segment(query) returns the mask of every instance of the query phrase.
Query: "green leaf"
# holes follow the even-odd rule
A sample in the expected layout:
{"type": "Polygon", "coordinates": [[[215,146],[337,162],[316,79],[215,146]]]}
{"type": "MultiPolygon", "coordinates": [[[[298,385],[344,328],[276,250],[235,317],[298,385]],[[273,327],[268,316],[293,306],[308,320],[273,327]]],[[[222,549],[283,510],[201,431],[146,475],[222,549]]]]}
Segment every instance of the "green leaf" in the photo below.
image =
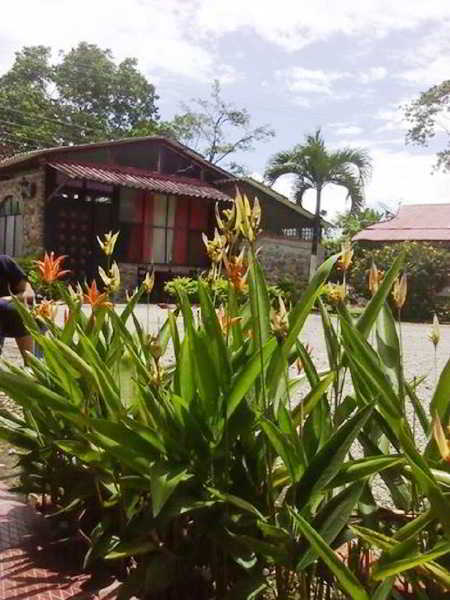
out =
{"type": "Polygon", "coordinates": [[[298,427],[302,416],[305,417],[311,412],[318,402],[327,391],[329,387],[335,378],[335,373],[331,372],[321,379],[319,381],[292,411],[292,417],[294,422],[298,427]]]}
{"type": "Polygon", "coordinates": [[[327,259],[319,268],[315,273],[307,288],[289,315],[289,329],[288,334],[282,344],[273,355],[267,374],[267,382],[269,390],[269,396],[274,404],[286,392],[285,385],[284,369],[292,347],[296,342],[304,323],[321,291],[322,287],[338,258],[338,254],[327,259]]]}
{"type": "Polygon", "coordinates": [[[449,358],[443,370],[440,375],[439,380],[430,405],[430,411],[433,416],[437,414],[443,423],[448,423],[450,416],[450,404],[449,400],[450,380],[450,360],[449,358]]]}
{"type": "Polygon", "coordinates": [[[378,585],[375,591],[372,596],[371,600],[388,600],[391,598],[391,594],[392,588],[396,577],[388,577],[387,579],[378,585]]]}
{"type": "Polygon", "coordinates": [[[289,472],[292,482],[294,483],[298,482],[304,471],[304,464],[301,458],[301,454],[297,452],[296,447],[289,441],[288,436],[284,433],[272,422],[266,418],[262,418],[261,422],[261,426],[268,439],[273,447],[285,464],[289,472]]]}
{"type": "MultiPolygon", "coordinates": [[[[327,544],[331,544],[336,538],[342,530],[347,525],[355,506],[359,500],[365,483],[359,481],[345,488],[325,505],[314,520],[312,524],[313,527],[327,544]]],[[[302,557],[298,563],[296,569],[298,571],[306,569],[311,564],[315,561],[318,555],[316,551],[310,548],[302,557]]]]}
{"type": "Polygon", "coordinates": [[[365,478],[373,475],[391,467],[402,465],[406,462],[404,457],[396,455],[382,455],[378,456],[371,456],[364,458],[347,462],[343,464],[338,474],[331,481],[327,486],[329,488],[338,487],[347,483],[365,478]]]}
{"type": "Polygon", "coordinates": [[[192,477],[185,469],[173,467],[165,464],[156,464],[150,468],[150,481],[153,517],[157,517],[167,501],[180,483],[186,481],[192,477]]]}
{"type": "Polygon", "coordinates": [[[237,496],[223,492],[214,488],[208,487],[208,491],[213,497],[218,498],[224,502],[231,504],[237,507],[258,517],[262,521],[266,520],[264,516],[260,512],[260,511],[249,502],[237,496]]]}
{"type": "Polygon", "coordinates": [[[181,343],[181,349],[177,363],[176,378],[179,388],[179,393],[188,404],[190,404],[195,393],[194,370],[192,362],[191,348],[190,347],[189,340],[186,336],[181,343]]]}
{"type": "Polygon", "coordinates": [[[227,385],[231,376],[230,364],[228,354],[223,335],[213,304],[211,300],[208,287],[205,282],[200,280],[198,283],[198,290],[202,314],[202,320],[208,340],[208,346],[215,364],[216,370],[223,386],[227,385]]]}
{"type": "Polygon", "coordinates": [[[254,340],[258,349],[265,344],[271,335],[270,318],[270,304],[266,281],[261,267],[256,258],[252,255],[250,258],[249,279],[249,296],[253,322],[254,340]]]}
{"type": "Polygon", "coordinates": [[[402,376],[401,371],[401,351],[394,319],[389,306],[385,303],[381,308],[376,321],[376,334],[378,353],[382,360],[384,368],[397,392],[401,389],[400,381],[402,376]]]}
{"type": "Polygon", "coordinates": [[[227,418],[230,418],[252,386],[257,378],[261,373],[261,362],[265,365],[277,347],[277,342],[275,338],[270,338],[263,347],[261,353],[257,352],[253,354],[249,361],[244,365],[237,375],[232,387],[231,391],[227,399],[227,418]]]}
{"type": "MultiPolygon", "coordinates": [[[[450,541],[445,540],[437,543],[431,550],[424,552],[418,553],[414,556],[409,556],[395,560],[390,560],[389,556],[384,555],[375,568],[373,572],[373,578],[376,580],[381,580],[389,576],[396,575],[405,571],[416,567],[425,565],[435,559],[450,553],[450,541]]],[[[398,546],[394,548],[397,550],[398,546]]]]}
{"type": "Polygon", "coordinates": [[[104,557],[107,560],[112,560],[121,559],[130,556],[137,556],[149,553],[157,549],[157,547],[154,542],[147,540],[137,541],[139,540],[132,540],[134,541],[121,542],[116,545],[113,550],[107,553],[104,557]]]}
{"type": "Polygon", "coordinates": [[[311,546],[333,573],[339,582],[341,586],[353,600],[370,600],[369,596],[360,583],[344,563],[333,551],[323,539],[307,521],[302,518],[302,516],[292,510],[290,510],[292,516],[296,522],[299,529],[308,541],[310,542],[311,546]]]}
{"type": "Polygon", "coordinates": [[[360,333],[366,338],[367,338],[377,318],[377,316],[389,295],[391,288],[395,280],[403,265],[404,259],[404,254],[400,253],[397,257],[389,270],[385,275],[379,289],[369,302],[364,311],[359,318],[356,326],[360,333]]]}
{"type": "Polygon", "coordinates": [[[329,440],[312,459],[302,477],[299,483],[296,487],[296,492],[297,506],[302,508],[307,505],[315,493],[323,491],[323,489],[337,474],[340,470],[348,452],[353,442],[362,428],[369,418],[372,412],[372,407],[368,406],[361,409],[350,419],[335,432],[329,440]]]}

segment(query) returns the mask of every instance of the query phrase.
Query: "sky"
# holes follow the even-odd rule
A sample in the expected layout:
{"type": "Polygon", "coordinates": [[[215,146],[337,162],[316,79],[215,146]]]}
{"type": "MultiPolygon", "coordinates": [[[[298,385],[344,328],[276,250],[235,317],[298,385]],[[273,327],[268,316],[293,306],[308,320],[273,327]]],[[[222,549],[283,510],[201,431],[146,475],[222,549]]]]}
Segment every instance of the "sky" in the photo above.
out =
{"type": "MultiPolygon", "coordinates": [[[[253,152],[238,157],[256,178],[261,177],[268,160],[276,152],[290,148],[320,126],[329,147],[361,147],[368,150],[373,160],[373,174],[365,192],[368,206],[384,205],[395,211],[399,204],[450,202],[450,174],[434,173],[435,151],[446,143],[439,138],[426,149],[404,144],[407,125],[404,120],[402,107],[431,86],[450,78],[450,0],[313,0],[126,0],[14,0],[3,5],[0,26],[0,74],[12,65],[15,52],[25,45],[43,44],[52,47],[57,60],[59,50],[69,50],[83,40],[110,49],[118,62],[129,55],[138,58],[140,70],[156,85],[161,118],[168,119],[181,110],[180,104],[196,97],[207,97],[214,78],[220,79],[224,99],[249,110],[254,125],[270,124],[277,133],[272,140],[258,145],[253,152]]],[[[345,192],[331,186],[324,191],[323,204],[330,218],[346,208],[345,192]]],[[[289,176],[279,179],[275,188],[289,196],[292,182],[289,176]]],[[[314,196],[306,195],[305,207],[313,209],[314,196]]]]}

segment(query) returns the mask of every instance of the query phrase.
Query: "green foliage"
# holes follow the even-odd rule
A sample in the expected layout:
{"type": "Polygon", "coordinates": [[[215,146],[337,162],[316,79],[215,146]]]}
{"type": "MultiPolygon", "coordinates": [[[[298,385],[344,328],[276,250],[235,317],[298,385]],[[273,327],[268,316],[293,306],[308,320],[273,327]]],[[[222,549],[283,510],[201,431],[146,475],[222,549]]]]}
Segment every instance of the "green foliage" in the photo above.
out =
{"type": "Polygon", "coordinates": [[[81,42],[78,46],[61,55],[57,64],[51,63],[51,49],[44,46],[25,47],[17,53],[13,67],[0,78],[0,141],[16,151],[76,143],[83,143],[138,134],[144,129],[149,133],[156,133],[160,129],[155,88],[138,69],[136,59],[128,57],[117,65],[110,50],[103,50],[94,44],[81,42]]]}
{"type": "Polygon", "coordinates": [[[320,193],[329,184],[339,185],[345,188],[351,201],[351,209],[353,213],[362,207],[364,185],[370,175],[371,169],[371,161],[365,150],[348,148],[332,151],[327,149],[320,128],[315,133],[306,136],[305,143],[296,145],[290,150],[277,153],[270,161],[266,169],[265,176],[272,185],[281,175],[290,174],[295,174],[295,196],[297,204],[301,205],[304,193],[310,189],[316,190],[318,210],[320,212],[320,193]]]}
{"type": "MultiPolygon", "coordinates": [[[[164,286],[164,291],[176,301],[178,301],[179,297],[184,294],[193,302],[198,303],[198,290],[199,280],[188,277],[178,276],[167,282],[164,286]]],[[[229,293],[229,283],[227,279],[222,277],[216,277],[210,284],[211,289],[215,306],[226,305],[229,293]]],[[[282,297],[284,300],[291,299],[289,294],[285,292],[280,285],[269,285],[267,287],[269,296],[272,302],[275,302],[277,298],[282,297]]],[[[243,293],[238,296],[239,303],[245,302],[247,294],[243,293]]]]}
{"type": "MultiPolygon", "coordinates": [[[[8,363],[0,370],[0,388],[23,410],[20,416],[4,408],[0,413],[0,438],[20,448],[20,491],[47,495],[53,508],[87,539],[86,567],[102,559],[127,574],[118,598],[145,597],[162,599],[307,598],[387,598],[399,575],[430,598],[445,598],[450,578],[448,559],[450,520],[448,508],[449,464],[440,459],[432,440],[424,453],[418,450],[406,417],[405,405],[416,392],[400,366],[400,343],[392,315],[386,303],[393,283],[403,266],[403,256],[396,257],[377,292],[355,322],[342,302],[337,305],[339,332],[319,301],[329,360],[327,371],[320,373],[300,340],[302,329],[337,260],[335,255],[322,264],[288,314],[275,317],[264,275],[252,244],[248,248],[248,294],[238,303],[233,285],[227,283],[227,314],[216,314],[215,292],[207,281],[179,278],[172,286],[179,307],[156,332],[146,331],[132,312],[145,290],[143,285],[119,315],[113,308],[98,308],[89,313],[61,287],[62,296],[70,311],[64,326],[47,319],[48,332],[44,335],[27,307],[16,305],[45,356],[42,361],[32,358],[26,371],[8,363]],[[386,483],[389,506],[378,506],[375,498],[376,474],[386,483]],[[188,296],[194,282],[200,308],[194,308],[188,296]],[[368,572],[367,547],[378,548],[368,572]],[[372,330],[376,329],[376,345],[369,344],[372,330]]],[[[450,361],[439,379],[432,405],[447,427],[449,415],[445,403],[450,361]]],[[[411,404],[428,435],[431,419],[419,399],[411,404]]]]}
{"type": "MultiPolygon", "coordinates": [[[[365,208],[357,212],[348,211],[337,215],[333,222],[332,234],[338,229],[339,235],[332,237],[328,237],[322,242],[328,254],[340,253],[341,245],[346,239],[350,239],[360,231],[371,225],[390,218],[393,215],[387,210],[378,210],[370,208],[365,208]]],[[[362,251],[360,246],[356,244],[355,249],[357,253],[362,251]]]]}
{"type": "Polygon", "coordinates": [[[402,243],[386,245],[382,248],[366,250],[362,252],[358,252],[350,271],[350,282],[357,294],[369,298],[368,283],[368,273],[373,259],[379,269],[386,270],[401,253],[405,254],[405,265],[408,278],[408,293],[406,303],[402,310],[402,314],[405,319],[415,321],[431,320],[435,311],[442,321],[448,320],[450,308],[444,300],[439,300],[436,295],[446,283],[450,261],[450,250],[423,242],[406,242],[402,243]]]}
{"type": "Polygon", "coordinates": [[[198,288],[197,281],[190,277],[178,276],[165,283],[164,287],[164,291],[169,295],[175,299],[178,299],[180,295],[184,294],[193,301],[198,299],[198,288]]]}
{"type": "MultiPolygon", "coordinates": [[[[407,133],[406,141],[423,146],[428,144],[437,134],[443,133],[448,135],[448,131],[444,125],[448,110],[448,104],[450,97],[450,80],[446,80],[438,84],[433,86],[420,94],[418,98],[414,100],[405,107],[405,115],[410,124],[410,128],[407,133]]],[[[450,164],[450,142],[447,142],[446,147],[437,153],[437,168],[448,171],[450,164]]]]}
{"type": "MultiPolygon", "coordinates": [[[[171,124],[172,129],[176,138],[197,150],[209,161],[216,164],[229,159],[237,152],[247,152],[253,150],[255,142],[267,141],[276,134],[268,125],[262,125],[252,129],[250,115],[246,108],[238,108],[222,98],[219,80],[214,80],[209,100],[199,98],[192,100],[193,105],[183,104],[183,113],[175,116],[171,124]]],[[[241,166],[230,160],[226,166],[231,171],[242,175],[246,170],[241,166]]]]}

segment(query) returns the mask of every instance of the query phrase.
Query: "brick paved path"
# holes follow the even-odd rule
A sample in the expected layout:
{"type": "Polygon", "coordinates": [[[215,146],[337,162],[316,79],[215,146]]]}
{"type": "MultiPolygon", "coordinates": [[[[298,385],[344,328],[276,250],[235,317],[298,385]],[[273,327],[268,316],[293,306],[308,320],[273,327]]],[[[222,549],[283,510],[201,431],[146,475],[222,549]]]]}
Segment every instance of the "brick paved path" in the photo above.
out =
{"type": "Polygon", "coordinates": [[[89,575],[77,572],[64,563],[65,555],[59,550],[45,548],[48,537],[48,522],[31,507],[23,503],[14,495],[8,492],[6,487],[0,483],[0,600],[114,600],[116,595],[112,587],[99,592],[99,586],[93,586],[89,575]]]}

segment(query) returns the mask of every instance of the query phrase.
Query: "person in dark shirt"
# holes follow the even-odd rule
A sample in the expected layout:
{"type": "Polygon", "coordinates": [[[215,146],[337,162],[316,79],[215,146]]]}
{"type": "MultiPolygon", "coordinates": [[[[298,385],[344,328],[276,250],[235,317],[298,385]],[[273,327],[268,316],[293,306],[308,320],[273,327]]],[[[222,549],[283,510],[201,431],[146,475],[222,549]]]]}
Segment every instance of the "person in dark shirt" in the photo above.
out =
{"type": "Polygon", "coordinates": [[[32,338],[26,329],[20,316],[12,302],[12,295],[16,296],[22,301],[26,303],[33,303],[34,293],[30,285],[24,272],[12,258],[6,255],[0,255],[0,337],[14,337],[25,363],[26,361],[26,352],[32,352],[33,346],[32,338]]]}

